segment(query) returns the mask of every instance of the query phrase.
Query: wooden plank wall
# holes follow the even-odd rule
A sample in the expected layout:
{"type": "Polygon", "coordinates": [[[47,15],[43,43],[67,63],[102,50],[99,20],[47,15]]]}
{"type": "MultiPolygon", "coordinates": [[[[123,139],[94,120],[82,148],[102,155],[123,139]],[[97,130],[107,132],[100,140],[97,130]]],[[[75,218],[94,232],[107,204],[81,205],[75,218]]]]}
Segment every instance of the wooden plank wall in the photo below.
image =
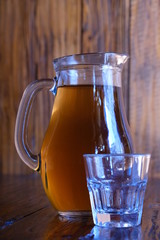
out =
{"type": "Polygon", "coordinates": [[[134,140],[136,144],[136,148],[138,152],[148,152],[152,153],[152,157],[154,161],[152,172],[155,176],[160,173],[157,162],[160,160],[160,126],[159,128],[160,120],[160,92],[159,94],[160,86],[160,14],[160,1],[156,0],[149,0],[145,1],[141,0],[139,1],[131,1],[131,5],[130,36],[130,53],[131,57],[130,66],[130,85],[129,92],[130,96],[129,115],[129,119],[133,134],[134,140]]]}
{"type": "MultiPolygon", "coordinates": [[[[159,126],[160,114],[160,110],[159,106],[160,100],[159,88],[160,82],[160,18],[159,14],[160,10],[160,0],[49,0],[45,1],[41,0],[0,0],[0,124],[0,172],[7,174],[25,174],[31,172],[20,160],[16,152],[14,145],[14,129],[16,116],[18,105],[25,87],[33,80],[47,77],[51,78],[54,74],[52,64],[52,59],[60,56],[83,52],[107,51],[128,53],[131,57],[123,72],[123,88],[125,105],[128,118],[132,131],[136,147],[138,152],[151,152],[154,159],[160,158],[160,130],[159,126]]],[[[29,134],[32,145],[36,152],[40,147],[44,132],[48,123],[53,99],[46,92],[39,96],[31,115],[29,134]]],[[[153,173],[158,172],[155,161],[153,173]]]]}

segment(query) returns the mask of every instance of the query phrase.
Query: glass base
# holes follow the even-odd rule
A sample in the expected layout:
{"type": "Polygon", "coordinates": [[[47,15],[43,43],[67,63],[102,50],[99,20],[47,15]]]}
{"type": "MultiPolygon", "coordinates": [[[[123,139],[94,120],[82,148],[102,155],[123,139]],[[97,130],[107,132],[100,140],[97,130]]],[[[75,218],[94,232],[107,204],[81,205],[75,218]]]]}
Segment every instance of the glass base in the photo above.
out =
{"type": "Polygon", "coordinates": [[[63,212],[59,211],[58,214],[62,217],[70,220],[73,219],[73,220],[77,219],[81,219],[91,217],[92,215],[91,211],[71,211],[63,212]]]}
{"type": "Polygon", "coordinates": [[[133,213],[116,214],[112,213],[104,213],[96,212],[98,213],[94,213],[93,220],[95,225],[99,226],[100,227],[118,228],[134,227],[140,225],[141,223],[141,212],[133,213]]]}

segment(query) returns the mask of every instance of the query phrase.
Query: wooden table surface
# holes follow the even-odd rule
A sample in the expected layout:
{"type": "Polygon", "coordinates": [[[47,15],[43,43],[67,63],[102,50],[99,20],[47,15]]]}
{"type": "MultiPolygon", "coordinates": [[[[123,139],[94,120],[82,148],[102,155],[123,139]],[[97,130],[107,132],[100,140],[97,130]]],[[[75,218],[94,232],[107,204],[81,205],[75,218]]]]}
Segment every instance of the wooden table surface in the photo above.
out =
{"type": "Polygon", "coordinates": [[[121,229],[111,229],[99,228],[94,226],[91,218],[87,218],[82,220],[71,221],[58,217],[56,211],[54,210],[46,196],[41,183],[41,177],[36,173],[32,175],[20,176],[0,176],[0,183],[0,239],[21,239],[25,240],[40,239],[126,239],[155,239],[153,240],[160,239],[160,178],[155,176],[154,177],[150,176],[146,192],[141,226],[135,228],[121,229]]]}

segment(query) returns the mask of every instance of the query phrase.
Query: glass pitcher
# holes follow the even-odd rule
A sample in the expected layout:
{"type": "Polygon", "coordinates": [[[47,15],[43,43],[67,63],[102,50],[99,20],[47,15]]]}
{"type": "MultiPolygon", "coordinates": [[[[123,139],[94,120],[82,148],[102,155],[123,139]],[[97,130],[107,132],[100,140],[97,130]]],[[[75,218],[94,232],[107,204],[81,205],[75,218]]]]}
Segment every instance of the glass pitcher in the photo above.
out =
{"type": "Polygon", "coordinates": [[[83,154],[88,153],[92,154],[109,153],[126,153],[133,152],[133,145],[130,132],[125,113],[122,95],[122,87],[121,78],[123,65],[127,61],[128,56],[122,54],[110,53],[94,53],[90,54],[78,54],[55,59],[53,63],[57,76],[53,79],[39,80],[31,83],[26,89],[21,100],[16,120],[15,135],[15,144],[19,155],[24,162],[30,167],[40,173],[45,191],[48,197],[51,202],[61,215],[70,217],[88,215],[90,212],[90,202],[86,182],[83,158],[83,154]],[[35,156],[27,143],[27,124],[32,102],[39,91],[46,89],[51,91],[55,96],[53,108],[49,125],[44,138],[40,152],[35,156]]]}

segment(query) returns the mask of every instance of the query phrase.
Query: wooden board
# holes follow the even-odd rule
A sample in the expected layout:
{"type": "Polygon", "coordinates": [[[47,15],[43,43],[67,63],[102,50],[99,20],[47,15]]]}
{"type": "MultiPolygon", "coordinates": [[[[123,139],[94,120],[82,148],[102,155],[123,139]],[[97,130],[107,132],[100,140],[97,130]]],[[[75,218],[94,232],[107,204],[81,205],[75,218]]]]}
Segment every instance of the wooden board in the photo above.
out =
{"type": "MultiPolygon", "coordinates": [[[[131,56],[130,73],[130,105],[129,110],[130,124],[132,129],[137,151],[140,152],[147,152],[152,153],[153,160],[160,157],[160,129],[159,125],[160,121],[160,96],[159,92],[160,86],[160,19],[159,13],[160,9],[159,0],[151,1],[141,1],[132,0],[131,3],[131,15],[130,40],[131,38],[130,47],[131,56]]],[[[153,169],[153,174],[160,171],[155,161],[155,165],[153,169]]]]}

